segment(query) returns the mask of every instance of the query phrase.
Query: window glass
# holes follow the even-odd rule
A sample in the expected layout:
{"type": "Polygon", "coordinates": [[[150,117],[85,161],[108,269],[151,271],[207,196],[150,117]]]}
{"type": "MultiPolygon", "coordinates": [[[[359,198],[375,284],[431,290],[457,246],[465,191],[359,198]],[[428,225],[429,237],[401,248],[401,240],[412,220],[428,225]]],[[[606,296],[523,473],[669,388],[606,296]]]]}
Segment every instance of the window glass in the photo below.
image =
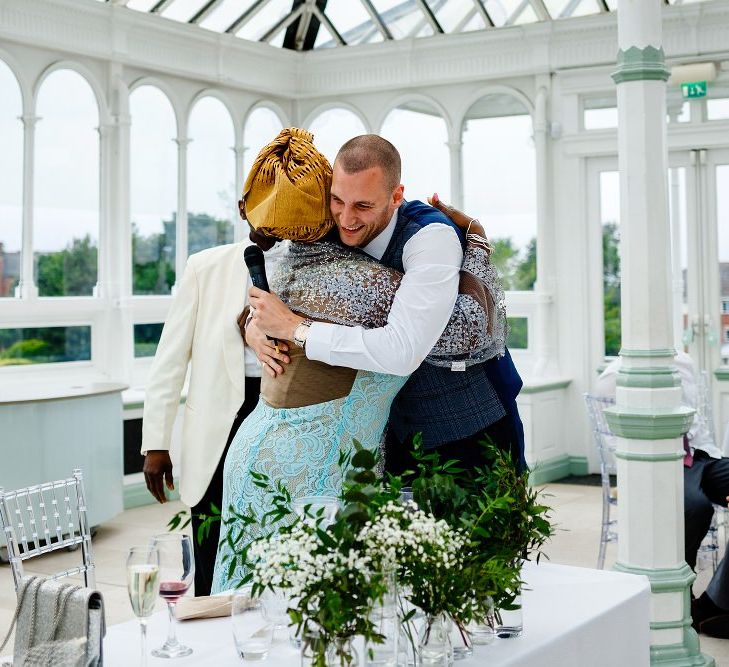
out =
{"type": "Polygon", "coordinates": [[[134,356],[138,358],[143,357],[154,357],[163,328],[163,323],[151,323],[147,324],[134,324],[134,356]]]}
{"type": "Polygon", "coordinates": [[[707,99],[706,103],[707,109],[707,120],[724,120],[729,119],[729,98],[722,98],[720,99],[707,99]]]}
{"type": "Polygon", "coordinates": [[[20,118],[22,114],[22,103],[19,86],[9,67],[0,60],[0,142],[2,146],[0,157],[0,297],[13,297],[19,280],[21,267],[22,227],[22,185],[23,163],[23,128],[20,118]]]}
{"type": "Polygon", "coordinates": [[[0,366],[24,365],[78,361],[86,361],[91,359],[91,326],[69,326],[67,327],[18,328],[6,328],[0,329],[0,366]]]}
{"type": "Polygon", "coordinates": [[[509,328],[506,344],[508,348],[515,349],[528,349],[528,318],[524,317],[509,317],[507,320],[509,328]]]}
{"type": "Polygon", "coordinates": [[[35,145],[34,232],[34,251],[35,279],[40,296],[91,296],[97,280],[97,251],[99,232],[99,117],[96,100],[90,86],[82,76],[71,70],[59,70],[50,74],[42,84],[38,95],[35,145]]]}
{"type": "Polygon", "coordinates": [[[486,96],[476,103],[468,112],[463,135],[463,168],[464,208],[469,214],[481,220],[494,247],[492,258],[500,273],[506,290],[532,290],[536,279],[536,243],[537,223],[536,194],[536,160],[531,116],[518,99],[512,96],[499,94],[486,96]]]}
{"type": "Polygon", "coordinates": [[[157,88],[147,85],[135,89],[130,97],[131,126],[130,137],[130,189],[131,205],[133,294],[169,294],[175,281],[175,253],[177,190],[177,147],[175,143],[176,127],[174,113],[167,97],[157,88]]]}
{"type": "Polygon", "coordinates": [[[332,165],[338,151],[345,142],[355,136],[366,134],[366,129],[359,117],[350,110],[341,108],[327,110],[318,115],[310,124],[308,129],[313,133],[315,144],[319,151],[325,155],[332,165]]]}
{"type": "Polygon", "coordinates": [[[188,169],[188,255],[204,249],[233,241],[233,216],[237,214],[237,186],[235,182],[235,156],[234,152],[235,138],[231,116],[221,101],[212,97],[205,97],[197,102],[191,114],[189,126],[188,169]]]}
{"type": "Polygon", "coordinates": [[[600,184],[600,218],[602,226],[603,256],[604,321],[604,332],[605,356],[618,356],[621,345],[621,304],[620,287],[621,279],[619,250],[620,246],[620,198],[619,175],[618,171],[606,171],[599,174],[600,184]]]}
{"type": "Polygon", "coordinates": [[[405,187],[405,199],[410,200],[424,200],[434,192],[438,192],[444,202],[450,201],[450,158],[447,143],[447,130],[445,122],[436,109],[432,108],[427,102],[416,102],[393,109],[387,116],[380,131],[381,136],[391,141],[401,154],[402,164],[402,182],[405,187]]]}
{"type": "MultiPolygon", "coordinates": [[[[274,139],[283,128],[282,122],[274,111],[266,107],[259,107],[248,115],[244,129],[244,173],[246,177],[255,159],[262,148],[274,139]]],[[[236,191],[242,190],[242,182],[236,191]]]]}

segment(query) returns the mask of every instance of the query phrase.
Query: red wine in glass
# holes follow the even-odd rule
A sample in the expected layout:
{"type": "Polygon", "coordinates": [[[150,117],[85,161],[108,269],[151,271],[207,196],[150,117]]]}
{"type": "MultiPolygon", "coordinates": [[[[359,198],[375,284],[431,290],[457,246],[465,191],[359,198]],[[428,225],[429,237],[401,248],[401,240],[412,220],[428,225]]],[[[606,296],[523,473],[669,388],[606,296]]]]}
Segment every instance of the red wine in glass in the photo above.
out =
{"type": "Polygon", "coordinates": [[[190,586],[190,583],[183,581],[162,581],[160,584],[159,596],[166,601],[175,603],[186,593],[190,586]]]}

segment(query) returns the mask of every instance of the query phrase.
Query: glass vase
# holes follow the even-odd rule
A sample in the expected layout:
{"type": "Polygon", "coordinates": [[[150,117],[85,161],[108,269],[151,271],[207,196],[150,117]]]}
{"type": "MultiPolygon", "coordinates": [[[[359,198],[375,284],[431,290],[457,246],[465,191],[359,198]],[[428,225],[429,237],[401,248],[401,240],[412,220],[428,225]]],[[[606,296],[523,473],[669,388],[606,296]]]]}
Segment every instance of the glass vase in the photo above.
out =
{"type": "Polygon", "coordinates": [[[449,667],[453,665],[453,648],[450,636],[451,622],[447,615],[442,613],[434,615],[427,615],[420,633],[418,645],[418,664],[422,667],[449,667]]]}
{"type": "Polygon", "coordinates": [[[496,620],[494,616],[493,601],[489,596],[488,600],[489,610],[485,619],[480,623],[475,622],[470,624],[469,628],[473,644],[478,645],[487,645],[492,643],[496,637],[496,620]]]}
{"type": "Polygon", "coordinates": [[[523,630],[522,601],[520,591],[510,606],[515,607],[514,609],[499,609],[496,613],[496,618],[497,622],[496,633],[497,637],[502,638],[512,638],[520,636],[523,630]]]}
{"type": "Polygon", "coordinates": [[[329,644],[327,651],[327,667],[360,667],[360,662],[358,654],[353,645],[353,637],[347,637],[345,638],[336,638],[333,642],[329,644]]]}
{"type": "Polygon", "coordinates": [[[369,616],[375,632],[383,637],[383,641],[379,643],[369,642],[365,643],[364,662],[365,667],[396,667],[398,659],[398,648],[400,629],[400,621],[398,613],[398,600],[395,574],[388,574],[386,578],[388,589],[380,602],[374,606],[369,616]]]}
{"type": "Polygon", "coordinates": [[[471,657],[473,653],[473,639],[470,628],[463,623],[454,619],[452,623],[453,629],[451,633],[454,661],[462,660],[471,657]]]}

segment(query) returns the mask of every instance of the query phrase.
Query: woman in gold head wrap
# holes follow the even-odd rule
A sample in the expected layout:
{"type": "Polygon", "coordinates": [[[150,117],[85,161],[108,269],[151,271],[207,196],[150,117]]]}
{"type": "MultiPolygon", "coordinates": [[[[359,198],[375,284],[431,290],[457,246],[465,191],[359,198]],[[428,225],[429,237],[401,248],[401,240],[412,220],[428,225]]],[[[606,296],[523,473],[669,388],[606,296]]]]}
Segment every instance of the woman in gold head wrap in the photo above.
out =
{"type": "MultiPolygon", "coordinates": [[[[302,349],[289,344],[290,363],[284,374],[274,377],[263,373],[260,402],[239,428],[226,457],[224,474],[223,525],[231,532],[231,509],[239,514],[252,511],[260,517],[268,510],[266,496],[256,484],[250,472],[266,474],[273,482],[283,482],[292,498],[311,496],[339,497],[343,473],[339,466],[340,454],[351,449],[354,438],[369,448],[378,449],[393,398],[409,378],[331,366],[307,359],[302,349]]],[[[328,236],[334,225],[329,209],[331,166],[314,146],[311,133],[291,127],[283,131],[260,152],[245,182],[241,212],[253,230],[252,238],[269,247],[273,239],[289,240],[288,250],[271,279],[271,288],[291,309],[307,318],[366,328],[383,327],[402,276],[360,252],[342,245],[335,234],[328,236]]],[[[461,348],[471,350],[480,345],[477,323],[467,322],[457,308],[446,332],[434,351],[434,364],[461,348]]],[[[229,542],[223,539],[218,552],[213,580],[213,593],[233,588],[246,573],[240,568],[229,577],[229,560],[234,555],[229,542]]],[[[237,551],[257,536],[256,527],[244,531],[232,530],[231,535],[238,535],[237,551]]]]}

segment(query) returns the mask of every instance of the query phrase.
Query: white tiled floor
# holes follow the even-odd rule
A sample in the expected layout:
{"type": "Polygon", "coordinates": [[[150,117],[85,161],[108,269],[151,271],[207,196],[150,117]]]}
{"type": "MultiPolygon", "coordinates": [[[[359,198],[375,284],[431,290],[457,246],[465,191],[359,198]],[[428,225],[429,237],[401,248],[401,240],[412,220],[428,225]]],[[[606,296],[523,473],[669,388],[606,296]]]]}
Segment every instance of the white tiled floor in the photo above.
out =
{"type": "MultiPolygon", "coordinates": [[[[178,503],[170,503],[164,506],[154,505],[126,511],[115,519],[99,528],[93,542],[97,571],[97,585],[104,595],[108,623],[113,624],[132,618],[126,591],[124,564],[127,548],[137,543],[143,543],[153,534],[165,531],[167,522],[182,506],[178,503]]],[[[598,548],[600,515],[600,488],[595,486],[552,484],[545,488],[545,502],[553,508],[553,519],[558,531],[545,550],[552,562],[595,568],[598,548]]],[[[0,566],[0,642],[11,619],[15,604],[11,575],[8,566],[0,566]]],[[[62,570],[70,563],[76,563],[80,557],[77,553],[62,552],[29,562],[27,572],[48,573],[62,570]]],[[[729,667],[729,642],[701,637],[702,650],[715,658],[717,667],[729,667]]],[[[711,569],[699,573],[694,590],[698,594],[706,587],[711,569]]],[[[616,545],[609,545],[606,567],[611,567],[615,558],[616,545]]]]}

